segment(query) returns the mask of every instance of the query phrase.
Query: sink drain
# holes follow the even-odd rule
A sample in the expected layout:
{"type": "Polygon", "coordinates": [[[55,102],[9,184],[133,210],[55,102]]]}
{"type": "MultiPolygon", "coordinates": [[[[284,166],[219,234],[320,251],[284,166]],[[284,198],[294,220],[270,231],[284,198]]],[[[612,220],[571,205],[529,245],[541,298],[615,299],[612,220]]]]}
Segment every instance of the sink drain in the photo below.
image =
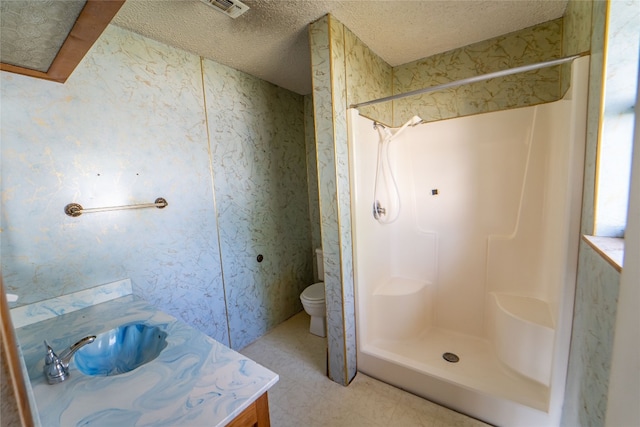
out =
{"type": "Polygon", "coordinates": [[[448,352],[445,352],[442,357],[445,360],[448,362],[452,363],[456,363],[459,361],[459,357],[456,354],[448,352]]]}

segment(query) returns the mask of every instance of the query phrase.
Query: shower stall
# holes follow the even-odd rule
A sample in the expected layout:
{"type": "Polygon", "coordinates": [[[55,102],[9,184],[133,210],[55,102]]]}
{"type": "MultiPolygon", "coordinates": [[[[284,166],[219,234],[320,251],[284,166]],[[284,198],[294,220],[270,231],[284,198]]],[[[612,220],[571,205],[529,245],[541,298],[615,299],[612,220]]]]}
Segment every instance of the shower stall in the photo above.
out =
{"type": "Polygon", "coordinates": [[[562,101],[417,125],[416,118],[402,132],[381,130],[379,125],[349,109],[355,286],[357,310],[358,370],[401,388],[495,425],[559,425],[567,367],[578,251],[584,153],[588,58],[573,61],[571,87],[562,101]],[[389,136],[386,147],[381,147],[385,132],[389,136]],[[388,161],[387,171],[376,167],[388,161]]]}

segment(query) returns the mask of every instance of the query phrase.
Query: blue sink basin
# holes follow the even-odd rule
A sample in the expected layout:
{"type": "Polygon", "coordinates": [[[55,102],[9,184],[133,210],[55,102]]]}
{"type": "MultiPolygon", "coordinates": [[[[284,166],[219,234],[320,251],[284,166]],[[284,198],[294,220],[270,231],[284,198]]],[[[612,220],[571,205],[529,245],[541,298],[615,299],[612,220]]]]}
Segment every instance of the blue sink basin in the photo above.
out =
{"type": "Polygon", "coordinates": [[[83,374],[91,376],[107,376],[125,373],[133,370],[144,364],[154,360],[167,345],[166,339],[167,333],[155,326],[150,326],[143,324],[131,324],[118,327],[97,336],[94,342],[85,346],[76,352],[74,358],[76,366],[83,374]]]}

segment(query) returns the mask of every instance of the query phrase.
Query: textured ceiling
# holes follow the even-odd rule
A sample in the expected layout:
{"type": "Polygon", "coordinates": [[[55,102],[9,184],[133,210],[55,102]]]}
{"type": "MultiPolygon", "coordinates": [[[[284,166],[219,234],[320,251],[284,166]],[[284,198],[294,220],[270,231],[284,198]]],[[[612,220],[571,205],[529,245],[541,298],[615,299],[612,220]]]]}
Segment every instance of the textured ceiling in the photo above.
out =
{"type": "Polygon", "coordinates": [[[311,93],[311,76],[307,26],[329,12],[343,23],[380,57],[393,66],[402,64],[561,17],[568,0],[473,0],[469,1],[403,0],[372,1],[368,0],[341,1],[337,0],[241,0],[251,9],[235,20],[196,0],[127,0],[112,23],[148,37],[211,59],[301,94],[311,93]]]}

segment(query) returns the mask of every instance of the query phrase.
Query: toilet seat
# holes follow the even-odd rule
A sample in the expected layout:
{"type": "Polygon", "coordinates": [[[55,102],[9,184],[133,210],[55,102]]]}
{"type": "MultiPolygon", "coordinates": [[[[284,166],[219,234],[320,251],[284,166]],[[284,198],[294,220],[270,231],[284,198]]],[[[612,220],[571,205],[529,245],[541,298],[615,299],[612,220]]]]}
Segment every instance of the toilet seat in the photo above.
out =
{"type": "Polygon", "coordinates": [[[312,285],[308,287],[303,291],[300,298],[310,302],[324,302],[325,298],[325,288],[323,282],[319,282],[312,285]]]}

